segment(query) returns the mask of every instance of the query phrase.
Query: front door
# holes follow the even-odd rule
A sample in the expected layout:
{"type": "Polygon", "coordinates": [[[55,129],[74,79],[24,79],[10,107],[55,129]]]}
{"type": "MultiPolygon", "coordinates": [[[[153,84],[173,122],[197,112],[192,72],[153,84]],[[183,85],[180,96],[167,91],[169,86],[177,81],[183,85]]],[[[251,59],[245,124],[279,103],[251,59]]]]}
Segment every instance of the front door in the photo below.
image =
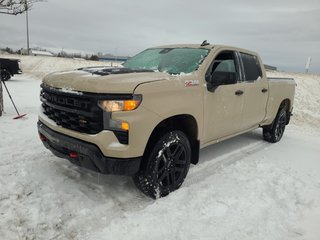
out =
{"type": "Polygon", "coordinates": [[[244,84],[239,81],[239,76],[240,68],[234,51],[220,51],[215,57],[207,72],[206,77],[207,85],[211,81],[213,76],[221,76],[220,84],[210,91],[206,89],[204,95],[204,126],[205,131],[204,133],[205,143],[234,134],[242,130],[242,126],[241,122],[242,118],[242,113],[244,101],[244,84]],[[229,75],[232,76],[231,80],[235,77],[236,81],[230,81],[222,78],[229,75]]]}

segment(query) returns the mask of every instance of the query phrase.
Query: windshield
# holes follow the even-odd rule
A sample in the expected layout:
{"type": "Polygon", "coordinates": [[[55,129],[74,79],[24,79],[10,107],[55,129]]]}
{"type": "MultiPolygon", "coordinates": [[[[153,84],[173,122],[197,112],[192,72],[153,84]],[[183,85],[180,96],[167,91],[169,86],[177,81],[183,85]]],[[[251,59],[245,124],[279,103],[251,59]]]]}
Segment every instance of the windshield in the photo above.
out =
{"type": "Polygon", "coordinates": [[[152,49],[148,49],[136,55],[123,64],[124,68],[137,69],[143,69],[164,72],[168,72],[169,74],[173,74],[190,73],[198,69],[199,66],[203,61],[208,54],[210,49],[198,48],[154,48],[152,49]]]}

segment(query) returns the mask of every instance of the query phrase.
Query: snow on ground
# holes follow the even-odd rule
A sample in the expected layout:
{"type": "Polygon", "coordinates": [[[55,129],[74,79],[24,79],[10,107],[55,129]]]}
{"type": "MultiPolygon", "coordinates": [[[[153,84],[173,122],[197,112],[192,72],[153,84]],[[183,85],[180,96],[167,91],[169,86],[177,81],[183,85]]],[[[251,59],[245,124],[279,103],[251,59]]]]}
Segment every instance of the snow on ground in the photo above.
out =
{"type": "Polygon", "coordinates": [[[294,78],[297,84],[294,108],[295,117],[293,119],[293,123],[299,126],[308,125],[319,128],[320,124],[320,93],[319,95],[320,87],[320,76],[314,74],[292,73],[287,73],[270,71],[267,76],[274,77],[289,77],[294,78]]]}
{"type": "Polygon", "coordinates": [[[6,58],[21,59],[21,68],[25,76],[37,78],[42,78],[47,74],[51,72],[69,70],[75,69],[83,67],[96,66],[111,66],[111,65],[115,66],[120,63],[110,62],[90,61],[78,58],[73,59],[69,58],[54,57],[44,56],[37,56],[15,55],[8,55],[0,54],[0,58],[6,58]]]}
{"type": "Polygon", "coordinates": [[[206,148],[201,151],[200,164],[191,167],[185,182],[181,188],[167,197],[155,201],[147,198],[137,190],[129,177],[101,175],[81,169],[65,160],[55,157],[43,147],[38,137],[36,126],[39,104],[39,87],[40,81],[30,74],[18,76],[6,83],[21,113],[28,113],[27,117],[19,120],[11,120],[16,115],[5,92],[5,114],[0,119],[0,239],[219,239],[245,239],[279,239],[316,240],[320,239],[320,175],[320,151],[319,110],[320,75],[273,73],[273,75],[296,77],[298,85],[293,121],[287,128],[284,138],[278,144],[270,144],[261,140],[261,130],[256,130],[206,148]]]}

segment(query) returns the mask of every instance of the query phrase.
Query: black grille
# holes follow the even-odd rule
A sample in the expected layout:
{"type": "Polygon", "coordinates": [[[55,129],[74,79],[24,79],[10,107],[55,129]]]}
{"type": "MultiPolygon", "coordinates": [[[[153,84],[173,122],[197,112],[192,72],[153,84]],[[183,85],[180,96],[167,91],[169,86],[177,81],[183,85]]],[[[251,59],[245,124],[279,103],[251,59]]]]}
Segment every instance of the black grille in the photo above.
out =
{"type": "Polygon", "coordinates": [[[84,133],[95,134],[103,130],[103,111],[98,107],[97,102],[99,97],[95,97],[93,94],[89,94],[81,93],[82,94],[64,92],[57,89],[47,87],[42,85],[41,97],[42,105],[45,114],[58,125],[63,127],[69,129],[84,133]]]}

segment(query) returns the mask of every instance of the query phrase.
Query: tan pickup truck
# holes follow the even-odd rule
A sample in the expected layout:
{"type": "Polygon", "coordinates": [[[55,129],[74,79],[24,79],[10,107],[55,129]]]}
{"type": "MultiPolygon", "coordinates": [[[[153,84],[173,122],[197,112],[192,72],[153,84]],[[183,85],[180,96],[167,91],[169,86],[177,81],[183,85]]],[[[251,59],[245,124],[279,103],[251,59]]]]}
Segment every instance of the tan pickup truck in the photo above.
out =
{"type": "Polygon", "coordinates": [[[198,164],[199,149],[231,137],[241,134],[259,127],[263,127],[263,137],[266,141],[274,143],[280,140],[291,117],[296,83],[293,79],[268,79],[264,67],[258,54],[247,50],[226,46],[208,44],[205,42],[200,45],[173,45],[150,48],[129,59],[121,68],[98,67],[94,68],[83,68],[66,72],[52,73],[43,79],[41,94],[42,109],[39,115],[38,127],[40,138],[46,147],[56,155],[65,158],[78,165],[104,174],[119,174],[132,176],[137,187],[144,193],[153,198],[165,196],[181,186],[188,172],[190,164],[198,164]]]}

